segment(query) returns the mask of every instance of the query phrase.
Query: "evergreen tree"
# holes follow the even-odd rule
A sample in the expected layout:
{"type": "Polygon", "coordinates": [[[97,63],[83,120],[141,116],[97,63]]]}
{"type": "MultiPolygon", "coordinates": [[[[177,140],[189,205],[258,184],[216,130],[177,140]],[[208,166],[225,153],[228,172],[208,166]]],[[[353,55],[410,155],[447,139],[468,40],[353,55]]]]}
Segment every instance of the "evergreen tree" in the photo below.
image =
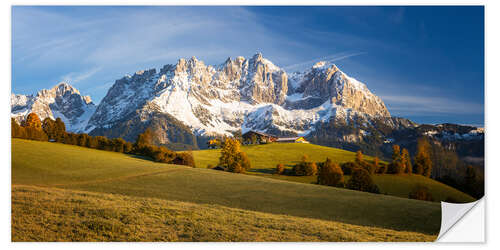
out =
{"type": "Polygon", "coordinates": [[[66,130],[65,125],[61,118],[57,117],[55,121],[55,137],[54,139],[59,142],[62,142],[66,133],[66,130]]]}
{"type": "Polygon", "coordinates": [[[51,139],[55,140],[56,138],[56,126],[55,121],[48,117],[43,120],[42,125],[43,130],[47,135],[49,139],[51,139]]]}

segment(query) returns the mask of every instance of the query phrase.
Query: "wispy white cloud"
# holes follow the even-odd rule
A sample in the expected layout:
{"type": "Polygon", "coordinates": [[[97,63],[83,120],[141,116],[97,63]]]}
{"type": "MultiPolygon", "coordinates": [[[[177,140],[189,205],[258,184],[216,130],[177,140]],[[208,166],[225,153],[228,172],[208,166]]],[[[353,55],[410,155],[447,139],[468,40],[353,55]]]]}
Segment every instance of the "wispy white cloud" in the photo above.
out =
{"type": "Polygon", "coordinates": [[[334,54],[310,60],[303,62],[297,63],[283,67],[286,70],[295,70],[302,69],[306,67],[309,67],[315,63],[319,62],[320,61],[333,62],[338,61],[352,57],[358,56],[361,55],[366,54],[366,52],[356,52],[352,53],[346,52],[342,52],[340,53],[334,54]]]}
{"type": "Polygon", "coordinates": [[[103,68],[101,67],[95,67],[91,69],[84,72],[72,72],[61,77],[61,81],[66,82],[71,84],[75,84],[87,79],[91,77],[101,70],[103,68]]]}
{"type": "Polygon", "coordinates": [[[442,97],[421,96],[399,95],[381,95],[380,97],[388,107],[389,111],[397,115],[426,115],[461,114],[480,114],[484,112],[484,104],[464,101],[442,97]]]}

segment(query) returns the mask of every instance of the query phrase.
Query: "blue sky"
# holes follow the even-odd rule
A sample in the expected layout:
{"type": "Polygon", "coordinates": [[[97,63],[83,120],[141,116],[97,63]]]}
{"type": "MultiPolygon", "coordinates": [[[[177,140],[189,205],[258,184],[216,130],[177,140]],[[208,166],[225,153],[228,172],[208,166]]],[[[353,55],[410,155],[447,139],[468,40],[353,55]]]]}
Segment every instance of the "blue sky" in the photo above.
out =
{"type": "Polygon", "coordinates": [[[102,99],[115,80],[142,69],[157,68],[169,63],[174,63],[180,58],[194,56],[208,64],[220,64],[229,56],[249,57],[259,51],[268,59],[289,71],[301,70],[320,60],[332,60],[347,74],[367,84],[368,88],[383,99],[392,115],[405,117],[421,123],[441,123],[484,124],[484,7],[423,7],[203,7],[14,7],[12,9],[12,89],[13,93],[32,94],[43,88],[49,88],[61,81],[67,81],[97,103],[102,99]]]}

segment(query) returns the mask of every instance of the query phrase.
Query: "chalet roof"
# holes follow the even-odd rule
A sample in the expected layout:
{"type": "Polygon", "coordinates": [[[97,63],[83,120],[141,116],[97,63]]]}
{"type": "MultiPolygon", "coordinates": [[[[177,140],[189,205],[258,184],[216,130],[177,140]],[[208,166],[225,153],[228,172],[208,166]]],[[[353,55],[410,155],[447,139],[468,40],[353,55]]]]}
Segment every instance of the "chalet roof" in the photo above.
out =
{"type": "Polygon", "coordinates": [[[262,136],[271,137],[277,138],[277,136],[271,135],[263,132],[255,131],[249,131],[244,134],[242,135],[244,136],[250,134],[250,133],[254,133],[262,136]]]}

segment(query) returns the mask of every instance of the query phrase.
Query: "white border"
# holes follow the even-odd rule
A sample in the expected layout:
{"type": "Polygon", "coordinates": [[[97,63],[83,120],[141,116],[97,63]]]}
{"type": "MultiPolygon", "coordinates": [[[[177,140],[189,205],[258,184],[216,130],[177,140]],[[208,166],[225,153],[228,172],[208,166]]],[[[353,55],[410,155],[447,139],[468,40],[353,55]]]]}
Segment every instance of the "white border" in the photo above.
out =
{"type": "MultiPolygon", "coordinates": [[[[367,246],[374,249],[398,248],[413,249],[436,247],[454,249],[488,248],[499,247],[498,228],[500,224],[498,213],[500,213],[499,205],[495,198],[499,183],[496,179],[498,175],[498,160],[490,156],[494,151],[500,140],[499,132],[494,131],[500,129],[499,118],[495,113],[496,107],[500,107],[499,89],[500,80],[498,76],[499,66],[498,62],[500,41],[499,37],[500,23],[500,1],[475,0],[463,1],[458,0],[422,1],[401,1],[395,0],[373,1],[360,0],[344,1],[311,0],[306,2],[295,0],[276,0],[271,2],[263,0],[239,1],[220,0],[216,1],[151,1],[132,1],[128,0],[120,1],[101,1],[97,0],[75,1],[17,1],[8,0],[0,3],[1,32],[2,36],[1,42],[2,56],[0,71],[2,78],[0,86],[2,95],[0,99],[2,106],[1,113],[4,118],[0,123],[2,162],[3,173],[1,177],[2,182],[2,212],[0,218],[2,244],[6,247],[13,247],[23,249],[65,249],[69,247],[77,249],[97,248],[102,249],[156,248],[209,249],[218,249],[222,248],[235,249],[249,249],[255,247],[262,249],[297,249],[301,248],[330,249],[334,247],[340,247],[348,249],[358,249],[367,246]],[[11,26],[11,5],[41,5],[49,5],[214,5],[357,5],[485,5],[486,29],[486,45],[485,50],[486,64],[485,109],[486,119],[485,123],[486,131],[486,188],[494,193],[485,201],[488,215],[486,235],[487,244],[425,244],[403,243],[399,244],[389,243],[269,243],[246,243],[242,244],[222,243],[142,243],[138,244],[128,243],[114,243],[98,244],[80,243],[74,244],[34,243],[10,243],[10,121],[10,93],[11,71],[11,42],[10,38],[11,26]]],[[[474,224],[469,224],[464,220],[465,228],[471,228],[474,224]]]]}

